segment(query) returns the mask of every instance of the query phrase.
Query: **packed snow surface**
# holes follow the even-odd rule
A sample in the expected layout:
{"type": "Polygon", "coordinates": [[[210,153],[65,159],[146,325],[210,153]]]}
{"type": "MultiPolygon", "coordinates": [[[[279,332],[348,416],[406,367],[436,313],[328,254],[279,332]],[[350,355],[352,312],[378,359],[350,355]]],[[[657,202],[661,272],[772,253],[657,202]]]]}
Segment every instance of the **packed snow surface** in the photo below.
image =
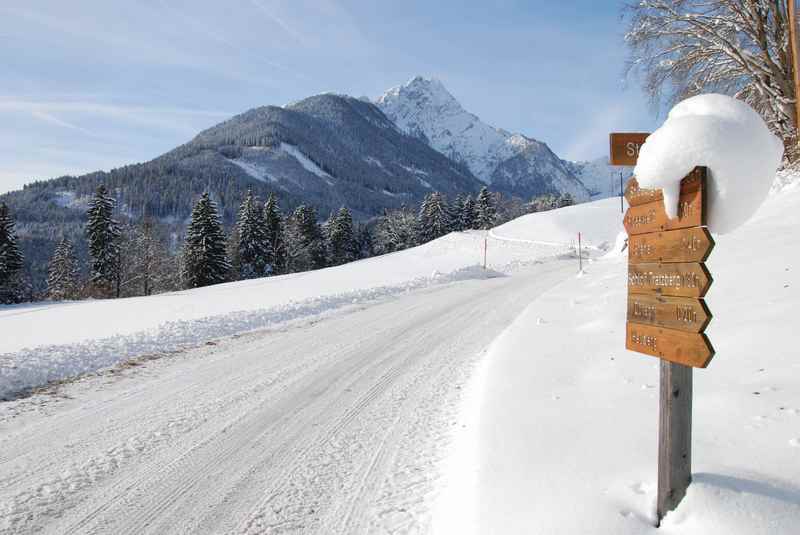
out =
{"type": "Polygon", "coordinates": [[[677,215],[680,181],[696,166],[706,166],[708,170],[708,223],[711,231],[717,233],[730,232],[750,218],[767,196],[782,158],[783,148],[781,141],[771,133],[759,114],[742,101],[720,94],[706,94],[683,100],[671,110],[665,123],[650,136],[642,147],[634,172],[641,187],[663,189],[666,212],[671,218],[677,215]]]}
{"type": "Polygon", "coordinates": [[[658,530],[652,526],[656,476],[658,360],[624,350],[626,262],[618,199],[525,216],[488,232],[455,233],[415,249],[326,270],[142,298],[73,303],[45,303],[0,307],[0,378],[4,388],[31,385],[144,357],[28,397],[0,403],[0,533],[428,533],[728,535],[794,535],[800,522],[800,393],[794,335],[800,291],[793,274],[800,255],[800,193],[796,176],[781,173],[776,192],[737,233],[720,237],[708,263],[715,280],[706,300],[715,316],[707,331],[718,352],[708,369],[694,372],[693,482],[685,499],[658,530]],[[580,230],[589,248],[583,272],[578,274],[574,235],[580,230]],[[486,239],[489,270],[480,269],[486,239]]]}
{"type": "Polygon", "coordinates": [[[660,528],[654,528],[657,473],[659,360],[624,349],[626,302],[626,254],[609,255],[588,264],[582,277],[574,276],[538,297],[490,347],[487,359],[469,387],[457,437],[434,521],[435,533],[481,534],[485,533],[569,535],[585,533],[623,535],[795,535],[800,524],[800,367],[796,346],[796,311],[800,298],[796,275],[800,262],[800,194],[796,176],[780,176],[781,195],[770,196],[753,217],[735,233],[719,237],[707,264],[715,280],[705,300],[714,316],[707,333],[717,352],[708,368],[694,371],[692,484],[678,508],[666,516],[660,528]]]}

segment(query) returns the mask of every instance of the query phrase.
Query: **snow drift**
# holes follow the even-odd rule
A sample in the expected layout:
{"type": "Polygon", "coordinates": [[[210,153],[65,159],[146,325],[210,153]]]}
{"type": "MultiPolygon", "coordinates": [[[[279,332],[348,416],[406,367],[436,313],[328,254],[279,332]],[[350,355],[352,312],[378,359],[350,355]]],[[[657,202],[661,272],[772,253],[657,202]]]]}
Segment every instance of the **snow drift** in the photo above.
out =
{"type": "Polygon", "coordinates": [[[679,103],[671,110],[665,123],[650,136],[642,147],[634,173],[641,187],[663,189],[665,208],[670,218],[677,215],[679,183],[695,166],[706,166],[709,171],[708,219],[709,227],[714,233],[726,233],[732,231],[750,218],[768,195],[783,155],[782,142],[771,133],[761,117],[745,103],[727,96],[716,94],[708,94],[690,98],[679,103]]]}

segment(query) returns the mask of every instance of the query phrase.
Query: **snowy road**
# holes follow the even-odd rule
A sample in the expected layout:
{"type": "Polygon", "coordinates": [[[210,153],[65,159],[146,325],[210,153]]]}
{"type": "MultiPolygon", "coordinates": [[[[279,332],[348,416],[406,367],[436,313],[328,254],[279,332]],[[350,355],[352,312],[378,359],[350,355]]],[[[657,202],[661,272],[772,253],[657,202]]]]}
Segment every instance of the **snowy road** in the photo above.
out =
{"type": "Polygon", "coordinates": [[[440,482],[438,464],[448,446],[463,384],[488,346],[536,296],[575,272],[574,262],[554,261],[516,272],[513,276],[461,282],[423,290],[367,307],[353,308],[319,320],[224,340],[212,345],[63,386],[58,396],[41,395],[0,405],[0,533],[253,533],[294,532],[329,533],[424,532],[430,519],[430,507],[440,482]]]}

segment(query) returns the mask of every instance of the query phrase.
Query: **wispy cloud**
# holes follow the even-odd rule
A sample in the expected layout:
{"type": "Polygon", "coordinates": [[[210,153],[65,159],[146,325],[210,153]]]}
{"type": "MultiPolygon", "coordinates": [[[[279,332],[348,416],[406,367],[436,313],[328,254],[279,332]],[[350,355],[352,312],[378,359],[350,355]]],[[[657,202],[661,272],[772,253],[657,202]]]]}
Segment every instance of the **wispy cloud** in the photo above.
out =
{"type": "Polygon", "coordinates": [[[87,135],[95,135],[91,132],[84,128],[61,119],[43,110],[32,110],[31,114],[38,119],[51,124],[81,132],[87,135]]]}
{"type": "Polygon", "coordinates": [[[131,106],[85,101],[54,101],[44,100],[40,101],[0,97],[0,112],[16,112],[29,113],[36,118],[62,127],[69,128],[91,135],[91,131],[56,116],[57,113],[69,114],[81,116],[99,116],[132,123],[179,131],[192,130],[192,127],[174,119],[192,117],[214,119],[221,119],[231,117],[232,113],[223,111],[170,107],[131,106]]]}

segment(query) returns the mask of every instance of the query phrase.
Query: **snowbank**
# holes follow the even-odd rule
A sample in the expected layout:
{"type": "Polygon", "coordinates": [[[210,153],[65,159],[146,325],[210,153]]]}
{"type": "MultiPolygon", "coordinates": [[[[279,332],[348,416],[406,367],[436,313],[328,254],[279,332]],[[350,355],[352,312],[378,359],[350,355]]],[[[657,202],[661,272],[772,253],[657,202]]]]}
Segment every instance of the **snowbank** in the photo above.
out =
{"type": "Polygon", "coordinates": [[[708,264],[716,279],[706,299],[715,316],[707,332],[718,352],[708,369],[694,372],[693,483],[679,508],[667,516],[660,529],[653,528],[657,474],[658,360],[624,350],[626,286],[625,255],[595,261],[586,276],[572,278],[537,299],[491,347],[485,372],[469,386],[468,394],[482,397],[467,422],[453,457],[462,464],[447,469],[451,477],[434,523],[438,533],[646,534],[691,535],[796,534],[800,523],[800,396],[798,381],[800,365],[795,347],[796,313],[800,292],[794,273],[800,266],[800,189],[794,188],[769,199],[747,224],[734,234],[720,237],[708,264]]]}
{"type": "Polygon", "coordinates": [[[665,208],[670,217],[676,217],[680,180],[696,166],[705,166],[709,169],[708,223],[713,233],[728,233],[749,219],[767,196],[782,158],[783,148],[781,141],[771,133],[759,115],[746,104],[734,98],[716,94],[708,94],[690,98],[679,103],[671,110],[665,123],[650,136],[642,147],[634,172],[641,187],[663,189],[665,208]]]}

